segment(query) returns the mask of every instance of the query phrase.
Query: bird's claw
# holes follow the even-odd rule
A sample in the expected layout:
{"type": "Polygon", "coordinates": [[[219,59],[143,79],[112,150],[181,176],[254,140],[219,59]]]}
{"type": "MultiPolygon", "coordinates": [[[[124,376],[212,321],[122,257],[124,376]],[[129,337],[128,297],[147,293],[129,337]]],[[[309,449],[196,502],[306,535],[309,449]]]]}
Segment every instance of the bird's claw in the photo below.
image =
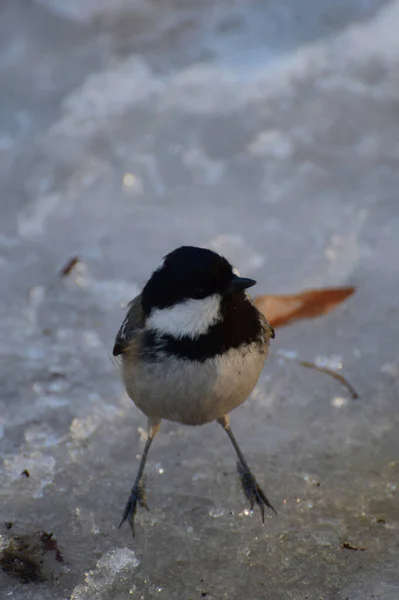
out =
{"type": "Polygon", "coordinates": [[[241,481],[243,490],[245,495],[250,502],[251,510],[252,512],[255,502],[261,510],[262,522],[264,524],[265,506],[269,507],[275,514],[278,514],[257,482],[254,476],[250,471],[246,469],[238,461],[237,466],[241,481]]]}
{"type": "Polygon", "coordinates": [[[145,490],[143,481],[140,481],[133,486],[130,496],[124,510],[121,522],[119,523],[119,529],[127,519],[128,520],[132,533],[133,537],[135,537],[134,521],[137,510],[137,504],[141,507],[146,508],[149,512],[149,508],[146,502],[145,490]]]}

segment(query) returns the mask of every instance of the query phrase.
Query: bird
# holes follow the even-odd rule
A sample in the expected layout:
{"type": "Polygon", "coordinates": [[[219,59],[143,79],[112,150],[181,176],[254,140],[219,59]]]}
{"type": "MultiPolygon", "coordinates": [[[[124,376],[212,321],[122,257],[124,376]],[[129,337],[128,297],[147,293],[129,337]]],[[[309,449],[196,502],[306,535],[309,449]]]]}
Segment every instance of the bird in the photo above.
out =
{"type": "Polygon", "coordinates": [[[209,249],[192,246],[182,246],[167,254],[159,267],[154,271],[138,296],[129,303],[127,314],[115,338],[113,355],[120,364],[122,378],[127,394],[138,408],[147,418],[148,434],[136,477],[119,526],[128,521],[134,537],[137,507],[148,509],[144,481],[144,470],[150,448],[163,420],[191,426],[199,426],[215,421],[223,427],[233,445],[237,458],[237,467],[244,493],[253,509],[256,503],[260,509],[263,524],[266,507],[277,513],[255,478],[237,442],[230,425],[229,413],[247,399],[257,382],[268,354],[270,340],[274,338],[274,330],[266,318],[254,305],[246,289],[256,285],[256,280],[243,277],[226,258],[209,249]]]}

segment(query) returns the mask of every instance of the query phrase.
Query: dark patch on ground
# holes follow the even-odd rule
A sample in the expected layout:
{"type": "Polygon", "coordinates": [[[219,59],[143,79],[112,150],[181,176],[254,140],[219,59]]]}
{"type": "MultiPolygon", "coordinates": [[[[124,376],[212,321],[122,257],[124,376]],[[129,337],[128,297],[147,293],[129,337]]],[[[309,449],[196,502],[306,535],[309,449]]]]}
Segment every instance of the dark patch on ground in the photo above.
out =
{"type": "MultiPolygon", "coordinates": [[[[40,531],[33,534],[23,535],[16,535],[9,539],[8,545],[4,548],[0,554],[0,567],[5,573],[23,583],[39,583],[57,578],[60,574],[60,566],[64,561],[62,554],[52,533],[40,531]]],[[[6,523],[6,528],[10,529],[10,523],[6,523]]]]}

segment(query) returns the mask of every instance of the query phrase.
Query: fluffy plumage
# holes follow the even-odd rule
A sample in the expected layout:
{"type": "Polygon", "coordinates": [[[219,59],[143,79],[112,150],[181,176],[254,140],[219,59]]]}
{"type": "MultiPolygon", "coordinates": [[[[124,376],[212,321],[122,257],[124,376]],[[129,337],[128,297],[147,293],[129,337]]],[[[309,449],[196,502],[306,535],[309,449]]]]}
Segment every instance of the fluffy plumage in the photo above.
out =
{"type": "MultiPolygon", "coordinates": [[[[154,272],[139,296],[134,299],[116,337],[113,354],[121,359],[123,381],[127,392],[137,406],[149,419],[150,443],[162,419],[198,426],[218,419],[233,440],[226,415],[244,401],[255,386],[267,356],[270,338],[275,336],[273,330],[265,318],[256,308],[244,290],[256,282],[241,278],[226,259],[209,250],[192,247],[181,247],[166,256],[161,267],[154,272]]],[[[124,514],[124,519],[129,517],[132,528],[137,503],[143,501],[141,479],[149,444],[145,452],[131,497],[124,514]]],[[[253,481],[253,496],[263,511],[263,504],[270,505],[249,470],[243,457],[238,455],[248,480],[253,481]]]]}
{"type": "Polygon", "coordinates": [[[191,248],[183,248],[181,252],[177,250],[166,257],[164,263],[152,276],[142,292],[131,304],[127,315],[117,335],[114,350],[115,355],[122,354],[122,374],[127,392],[139,409],[154,420],[166,419],[187,424],[201,424],[212,421],[230,411],[243,402],[255,386],[267,355],[271,329],[263,315],[256,309],[246,292],[226,293],[237,276],[229,262],[210,250],[193,249],[194,261],[186,260],[191,254],[191,248]],[[161,281],[168,286],[166,290],[157,288],[161,281]],[[210,294],[202,298],[192,297],[205,294],[210,294]],[[194,286],[191,278],[195,273],[194,286]],[[175,303],[170,304],[172,295],[175,303]]]}

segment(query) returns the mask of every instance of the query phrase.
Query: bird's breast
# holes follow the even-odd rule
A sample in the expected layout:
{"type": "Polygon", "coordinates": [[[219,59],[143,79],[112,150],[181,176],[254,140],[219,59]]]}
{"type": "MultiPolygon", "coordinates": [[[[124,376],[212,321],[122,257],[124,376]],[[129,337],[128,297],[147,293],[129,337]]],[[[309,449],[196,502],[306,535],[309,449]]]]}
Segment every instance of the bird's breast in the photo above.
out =
{"type": "Polygon", "coordinates": [[[129,361],[128,356],[124,357],[122,364],[122,371],[126,390],[139,409],[148,416],[157,419],[165,419],[191,425],[198,425],[210,422],[231,411],[243,402],[255,386],[263,367],[267,354],[268,344],[261,345],[256,342],[233,348],[219,355],[202,361],[202,362],[169,354],[160,349],[149,357],[143,356],[141,360],[129,361]]]}

